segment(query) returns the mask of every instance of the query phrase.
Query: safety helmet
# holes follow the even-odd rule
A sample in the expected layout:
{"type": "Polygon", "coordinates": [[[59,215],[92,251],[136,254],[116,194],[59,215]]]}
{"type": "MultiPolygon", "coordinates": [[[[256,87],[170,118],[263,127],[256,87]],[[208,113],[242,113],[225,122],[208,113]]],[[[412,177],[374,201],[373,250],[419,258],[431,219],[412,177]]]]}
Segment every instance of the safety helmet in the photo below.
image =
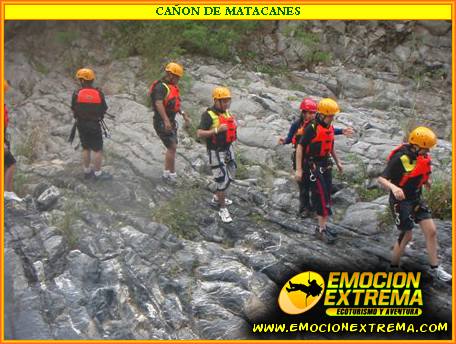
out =
{"type": "Polygon", "coordinates": [[[83,69],[79,69],[76,74],[76,79],[83,79],[89,81],[91,81],[95,79],[95,74],[92,69],[86,68],[81,68],[83,69]]]}
{"type": "Polygon", "coordinates": [[[325,116],[329,116],[334,115],[340,112],[340,109],[337,103],[333,99],[329,98],[323,98],[318,104],[317,109],[318,113],[319,113],[325,116]]]}
{"type": "Polygon", "coordinates": [[[9,85],[8,81],[6,80],[4,80],[4,92],[7,92],[10,86],[9,85]]]}
{"type": "Polygon", "coordinates": [[[224,99],[231,98],[231,93],[229,89],[225,87],[217,87],[213,89],[212,95],[213,99],[224,99]]]}
{"type": "Polygon", "coordinates": [[[182,66],[181,65],[174,62],[171,62],[167,64],[165,68],[165,71],[169,72],[179,77],[182,77],[184,73],[184,70],[182,66]]]}
{"type": "Polygon", "coordinates": [[[301,103],[300,106],[300,110],[303,111],[316,112],[317,110],[317,103],[313,100],[309,98],[304,98],[301,103]]]}
{"type": "Polygon", "coordinates": [[[411,133],[410,133],[408,142],[411,144],[417,145],[419,147],[425,149],[429,149],[436,145],[437,141],[437,140],[436,136],[432,130],[426,127],[420,127],[415,128],[411,133]]]}

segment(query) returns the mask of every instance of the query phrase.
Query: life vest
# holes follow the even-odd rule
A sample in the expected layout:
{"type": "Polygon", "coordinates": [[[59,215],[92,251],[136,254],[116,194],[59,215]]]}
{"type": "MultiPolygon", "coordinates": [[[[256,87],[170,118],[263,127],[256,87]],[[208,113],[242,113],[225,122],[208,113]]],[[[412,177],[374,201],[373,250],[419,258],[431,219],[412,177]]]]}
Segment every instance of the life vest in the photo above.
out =
{"type": "Polygon", "coordinates": [[[237,125],[235,120],[233,116],[227,111],[222,114],[218,114],[211,110],[207,111],[210,116],[212,120],[212,124],[211,128],[218,128],[221,124],[226,124],[227,128],[227,131],[217,134],[218,135],[213,135],[212,140],[213,144],[221,143],[225,144],[229,144],[237,140],[237,125]],[[223,142],[220,142],[220,137],[223,133],[223,142]]]}
{"type": "Polygon", "coordinates": [[[295,146],[298,142],[300,138],[304,133],[305,129],[311,121],[309,120],[307,120],[302,122],[293,136],[291,140],[292,145],[295,146]]]}
{"type": "Polygon", "coordinates": [[[334,128],[331,124],[329,128],[327,128],[315,122],[311,125],[313,125],[316,130],[316,135],[311,141],[308,148],[307,153],[314,157],[322,158],[328,156],[331,152],[333,148],[334,142],[334,128]]]}
{"type": "MultiPolygon", "coordinates": [[[[423,155],[418,155],[416,160],[411,161],[410,157],[406,154],[403,154],[400,158],[405,171],[400,181],[398,186],[402,188],[407,186],[412,183],[418,188],[421,188],[429,179],[430,175],[432,171],[431,164],[431,158],[429,154],[423,155]]],[[[402,153],[408,145],[402,144],[394,149],[389,155],[387,159],[389,161],[394,155],[398,153],[402,153]]]]}
{"type": "Polygon", "coordinates": [[[95,88],[82,88],[77,91],[75,106],[75,113],[78,118],[83,119],[97,120],[102,118],[102,98],[101,94],[99,90],[95,88]]]}
{"type": "Polygon", "coordinates": [[[147,94],[149,98],[150,97],[155,87],[158,83],[162,83],[167,91],[166,95],[163,101],[163,104],[167,112],[176,113],[180,111],[180,105],[181,101],[180,96],[180,92],[178,86],[173,84],[167,84],[161,80],[156,80],[151,85],[147,94]]]}

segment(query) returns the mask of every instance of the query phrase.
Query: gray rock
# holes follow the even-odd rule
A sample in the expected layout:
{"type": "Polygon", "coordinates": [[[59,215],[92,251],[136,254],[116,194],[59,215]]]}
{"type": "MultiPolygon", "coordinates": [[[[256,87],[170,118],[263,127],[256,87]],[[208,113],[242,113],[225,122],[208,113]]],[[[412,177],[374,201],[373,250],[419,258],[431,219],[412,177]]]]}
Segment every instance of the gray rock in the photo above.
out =
{"type": "Polygon", "coordinates": [[[40,210],[44,211],[49,209],[56,203],[60,196],[60,192],[58,188],[54,186],[51,186],[42,192],[37,198],[37,206],[40,210]]]}
{"type": "Polygon", "coordinates": [[[350,206],[346,211],[346,215],[340,224],[343,226],[352,228],[356,232],[363,234],[372,235],[378,233],[379,230],[378,225],[378,216],[388,207],[377,204],[363,202],[359,202],[350,206]]]}

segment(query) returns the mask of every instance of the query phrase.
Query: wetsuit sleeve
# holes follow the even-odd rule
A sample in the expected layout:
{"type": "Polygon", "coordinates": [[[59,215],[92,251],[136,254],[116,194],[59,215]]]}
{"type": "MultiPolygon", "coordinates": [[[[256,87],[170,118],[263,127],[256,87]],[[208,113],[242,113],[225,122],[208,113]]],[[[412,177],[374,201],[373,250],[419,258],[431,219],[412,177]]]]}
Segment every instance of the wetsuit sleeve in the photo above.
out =
{"type": "Polygon", "coordinates": [[[343,135],[343,129],[341,128],[334,128],[334,135],[343,135]]]}
{"type": "Polygon", "coordinates": [[[401,156],[402,155],[398,154],[394,156],[393,156],[382,173],[381,176],[382,177],[389,180],[394,184],[398,183],[402,177],[405,171],[401,159],[400,160],[401,156]]]}
{"type": "Polygon", "coordinates": [[[298,129],[301,121],[297,120],[295,121],[294,121],[290,127],[288,134],[284,142],[284,144],[290,144],[294,135],[298,129]]]}
{"type": "Polygon", "coordinates": [[[205,111],[202,115],[199,127],[199,129],[204,130],[208,130],[211,128],[212,124],[212,119],[208,113],[206,112],[205,111]]]}

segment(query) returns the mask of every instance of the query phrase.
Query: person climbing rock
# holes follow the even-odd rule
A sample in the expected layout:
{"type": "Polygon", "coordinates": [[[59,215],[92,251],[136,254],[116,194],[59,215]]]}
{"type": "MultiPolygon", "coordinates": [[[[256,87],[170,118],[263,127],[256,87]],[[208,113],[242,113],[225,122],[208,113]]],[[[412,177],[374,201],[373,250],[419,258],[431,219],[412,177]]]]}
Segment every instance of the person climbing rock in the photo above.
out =
{"type": "Polygon", "coordinates": [[[431,158],[428,151],[437,144],[437,138],[433,131],[426,127],[416,127],[409,135],[408,142],[397,147],[389,154],[386,168],[378,179],[379,184],[390,191],[389,203],[399,234],[392,251],[391,268],[395,269],[399,267],[400,259],[407,245],[412,238],[412,230],[416,222],[421,228],[425,238],[430,267],[429,272],[436,279],[446,282],[451,281],[452,276],[441,267],[438,262],[437,245],[437,229],[432,217],[431,212],[426,204],[422,199],[422,187],[431,188],[431,158]]]}
{"type": "Polygon", "coordinates": [[[209,161],[216,186],[216,190],[211,201],[219,205],[219,215],[222,221],[226,223],[232,222],[231,216],[228,210],[227,206],[234,202],[225,197],[225,193],[235,176],[236,170],[235,156],[232,144],[237,140],[237,125],[235,116],[228,111],[231,103],[231,93],[229,89],[225,87],[215,87],[212,93],[213,105],[202,114],[201,121],[196,135],[200,138],[205,138],[206,142],[209,161]]]}
{"type": "MultiPolygon", "coordinates": [[[[11,147],[9,139],[8,141],[7,129],[9,122],[8,110],[5,103],[4,105],[4,199],[8,201],[12,200],[21,202],[22,200],[13,190],[13,179],[15,171],[16,165],[16,161],[14,157],[11,152],[11,147]]],[[[10,86],[6,79],[4,82],[4,92],[7,92],[10,86]]]]}
{"type": "Polygon", "coordinates": [[[316,118],[306,127],[302,136],[299,141],[296,152],[296,180],[299,182],[303,180],[304,176],[309,180],[310,184],[312,204],[317,214],[318,222],[315,232],[318,238],[330,244],[335,242],[335,234],[328,229],[326,225],[329,217],[332,213],[331,206],[332,170],[333,163],[330,157],[332,156],[339,171],[342,172],[343,168],[340,161],[337,156],[334,147],[334,128],[332,125],[335,115],[340,112],[338,104],[333,100],[329,98],[324,98],[318,104],[316,118]]]}
{"type": "Polygon", "coordinates": [[[164,169],[162,177],[167,182],[175,183],[177,178],[175,167],[175,160],[177,145],[178,144],[176,116],[179,112],[184,118],[186,127],[190,125],[190,118],[185,112],[181,110],[181,102],[180,91],[178,87],[178,82],[185,72],[181,65],[174,62],[169,62],[165,68],[165,76],[161,79],[153,82],[149,89],[148,95],[151,99],[152,107],[154,114],[153,123],[155,131],[167,149],[165,154],[164,169]]]}
{"type": "MultiPolygon", "coordinates": [[[[293,144],[293,149],[291,157],[293,171],[296,171],[296,150],[297,144],[302,136],[307,125],[314,120],[317,109],[317,103],[310,98],[304,98],[300,105],[300,116],[291,125],[286,138],[280,137],[278,143],[282,145],[293,144]]],[[[299,203],[298,216],[304,217],[308,217],[313,210],[313,208],[310,202],[310,185],[309,176],[305,175],[302,180],[297,182],[299,187],[299,203]]],[[[350,137],[353,135],[354,131],[352,127],[345,128],[334,128],[334,135],[343,135],[350,137]]]]}
{"type": "Polygon", "coordinates": [[[112,175],[102,170],[103,152],[103,138],[102,127],[105,126],[103,119],[108,107],[103,93],[100,89],[93,86],[95,78],[94,70],[87,68],[77,70],[76,77],[80,84],[80,88],[73,93],[71,105],[83,151],[82,152],[82,159],[85,179],[104,180],[108,180],[112,179],[112,175]],[[93,166],[90,165],[93,161],[93,166]]]}

